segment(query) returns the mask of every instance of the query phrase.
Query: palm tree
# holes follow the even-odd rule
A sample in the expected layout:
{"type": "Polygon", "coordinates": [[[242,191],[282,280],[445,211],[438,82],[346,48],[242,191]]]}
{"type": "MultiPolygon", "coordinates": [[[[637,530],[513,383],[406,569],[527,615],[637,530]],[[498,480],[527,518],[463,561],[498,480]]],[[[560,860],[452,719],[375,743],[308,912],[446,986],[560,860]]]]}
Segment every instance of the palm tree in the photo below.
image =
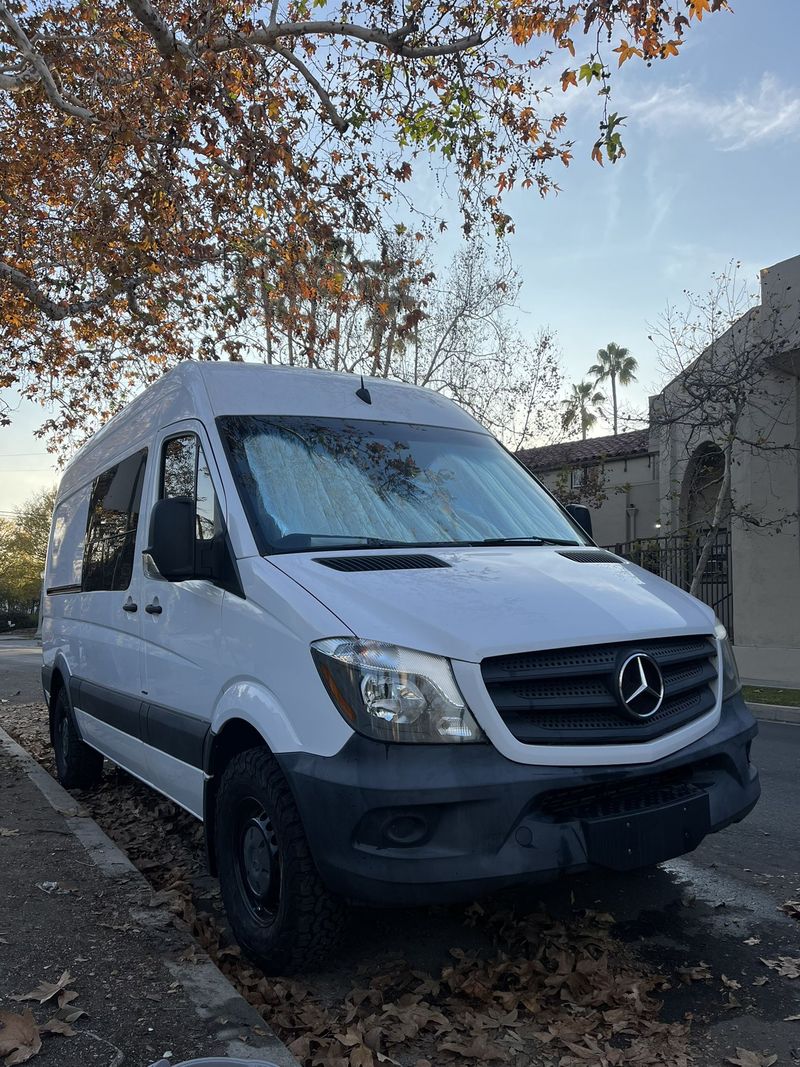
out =
{"type": "Polygon", "coordinates": [[[598,362],[589,368],[588,373],[594,376],[594,384],[598,385],[605,380],[610,380],[611,384],[613,420],[613,433],[617,436],[618,430],[617,382],[622,386],[628,386],[637,379],[635,373],[638,368],[638,363],[635,357],[631,356],[628,349],[611,342],[605,349],[598,350],[597,356],[598,362]]]}
{"type": "Polygon", "coordinates": [[[604,395],[596,391],[594,385],[589,382],[583,381],[572,385],[572,391],[569,397],[561,401],[564,410],[562,414],[562,429],[567,431],[577,422],[580,426],[582,439],[586,440],[588,430],[592,428],[597,420],[597,414],[590,409],[597,407],[605,401],[604,395]]]}

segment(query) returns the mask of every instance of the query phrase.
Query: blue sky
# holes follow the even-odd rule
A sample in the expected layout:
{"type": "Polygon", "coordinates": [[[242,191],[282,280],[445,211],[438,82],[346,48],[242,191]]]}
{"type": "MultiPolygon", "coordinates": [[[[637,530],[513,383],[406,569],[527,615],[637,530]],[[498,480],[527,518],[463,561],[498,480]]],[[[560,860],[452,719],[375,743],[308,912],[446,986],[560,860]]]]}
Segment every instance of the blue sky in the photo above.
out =
{"type": "MultiPolygon", "coordinates": [[[[735,258],[755,286],[759,269],[800,253],[800,80],[796,55],[800,15],[800,0],[733,0],[734,14],[719,13],[693,29],[679,57],[647,69],[633,59],[622,68],[615,82],[613,109],[628,116],[624,137],[628,155],[621,163],[601,169],[588,158],[595,139],[600,102],[592,92],[554,93],[554,110],[566,104],[576,156],[570,168],[557,171],[562,193],[541,200],[535,192],[514,191],[509,202],[518,227],[509,244],[522,281],[520,323],[533,332],[546,323],[559,334],[567,377],[577,381],[593,361],[597,349],[612,340],[627,346],[640,361],[640,380],[627,399],[639,408],[661,382],[648,328],[668,302],[679,302],[684,288],[704,290],[711,275],[735,258]]],[[[0,429],[0,515],[22,502],[32,491],[55,481],[57,474],[33,430],[43,418],[40,410],[25,404],[11,428],[0,429]]]]}
{"type": "Polygon", "coordinates": [[[586,158],[595,137],[596,99],[586,93],[572,113],[571,133],[576,140],[576,160],[561,178],[562,193],[543,204],[515,195],[512,209],[519,223],[511,247],[524,283],[521,302],[532,322],[549,321],[559,334],[569,375],[581,376],[599,347],[612,340],[628,346],[641,362],[640,387],[630,398],[641,403],[661,383],[648,329],[668,302],[679,302],[684,288],[705,290],[712,272],[722,270],[731,259],[742,261],[744,274],[756,284],[759,269],[800,253],[800,93],[796,49],[800,17],[799,0],[734,0],[735,13],[707,17],[688,39],[680,57],[647,69],[632,59],[621,69],[614,92],[614,110],[629,117],[623,137],[629,154],[621,163],[601,169],[586,158]]]}

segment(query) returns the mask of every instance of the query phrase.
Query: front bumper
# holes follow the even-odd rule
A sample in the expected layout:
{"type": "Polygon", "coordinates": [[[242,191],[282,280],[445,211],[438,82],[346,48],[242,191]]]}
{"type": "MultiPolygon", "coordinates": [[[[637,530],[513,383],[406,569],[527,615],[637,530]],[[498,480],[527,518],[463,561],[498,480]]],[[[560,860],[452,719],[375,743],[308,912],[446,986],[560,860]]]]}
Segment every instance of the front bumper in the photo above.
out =
{"type": "Polygon", "coordinates": [[[349,899],[376,904],[409,905],[470,899],[507,886],[532,881],[545,881],[593,867],[628,869],[651,864],[691,851],[707,835],[745,817],[761,794],[758,775],[748,756],[757,727],[740,694],[724,702],[719,724],[699,741],[657,762],[606,767],[545,767],[513,763],[489,745],[409,746],[381,744],[356,735],[333,758],[287,752],[278,757],[294,795],[318,869],[329,889],[349,899]]]}

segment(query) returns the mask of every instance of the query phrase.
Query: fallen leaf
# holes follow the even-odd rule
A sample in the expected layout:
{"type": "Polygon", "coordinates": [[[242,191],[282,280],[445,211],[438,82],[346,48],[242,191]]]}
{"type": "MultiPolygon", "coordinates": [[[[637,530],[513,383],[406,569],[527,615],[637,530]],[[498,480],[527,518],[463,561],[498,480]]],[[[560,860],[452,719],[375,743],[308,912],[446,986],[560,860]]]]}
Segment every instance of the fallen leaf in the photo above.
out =
{"type": "Polygon", "coordinates": [[[721,977],[722,984],[727,988],[734,990],[738,990],[741,989],[741,984],[737,981],[733,979],[728,978],[726,975],[722,974],[721,977]]]}
{"type": "Polygon", "coordinates": [[[75,1031],[70,1024],[62,1020],[56,1018],[52,1018],[40,1027],[41,1033],[56,1034],[66,1036],[75,1036],[75,1031]]]}
{"type": "Polygon", "coordinates": [[[736,1057],[730,1057],[726,1058],[725,1063],[733,1065],[736,1067],[770,1067],[777,1062],[778,1058],[776,1054],[765,1055],[752,1051],[741,1048],[736,1048],[736,1057]]]}
{"type": "Polygon", "coordinates": [[[700,981],[712,979],[712,974],[709,965],[702,960],[695,966],[691,967],[679,968],[676,972],[684,984],[689,984],[694,981],[700,981]]]}
{"type": "Polygon", "coordinates": [[[6,1056],[4,1063],[8,1067],[24,1063],[39,1052],[42,1044],[38,1026],[30,1009],[26,1009],[21,1015],[0,1010],[0,1056],[6,1056]]]}
{"type": "Polygon", "coordinates": [[[761,943],[761,939],[757,937],[753,936],[743,941],[743,944],[750,946],[753,946],[761,943]]]}
{"type": "Polygon", "coordinates": [[[18,836],[20,830],[14,829],[4,828],[0,827],[0,838],[5,837],[18,836]]]}
{"type": "MultiPolygon", "coordinates": [[[[796,900],[788,900],[779,906],[779,910],[793,918],[800,919],[800,901],[796,900]]],[[[0,831],[0,835],[2,835],[2,831],[0,831]]]]}
{"type": "Polygon", "coordinates": [[[88,1013],[84,1010],[80,1008],[64,1007],[56,1011],[51,1019],[61,1021],[70,1024],[85,1016],[88,1017],[88,1013]]]}
{"type": "Polygon", "coordinates": [[[364,1045],[361,1045],[352,1049],[349,1062],[351,1067],[374,1067],[375,1061],[372,1051],[364,1045]]]}
{"type": "MultiPolygon", "coordinates": [[[[69,971],[65,970],[56,983],[43,982],[35,989],[25,994],[12,996],[11,999],[17,1002],[34,1001],[43,1004],[55,996],[61,994],[72,980],[69,971]]],[[[71,991],[67,994],[71,1000],[76,998],[78,994],[71,991]]],[[[64,1007],[59,996],[59,1007],[64,1007]]]]}
{"type": "Polygon", "coordinates": [[[761,962],[771,969],[775,970],[779,975],[785,977],[793,979],[800,977],[800,958],[795,958],[784,956],[780,956],[776,959],[769,960],[761,957],[761,962]]]}

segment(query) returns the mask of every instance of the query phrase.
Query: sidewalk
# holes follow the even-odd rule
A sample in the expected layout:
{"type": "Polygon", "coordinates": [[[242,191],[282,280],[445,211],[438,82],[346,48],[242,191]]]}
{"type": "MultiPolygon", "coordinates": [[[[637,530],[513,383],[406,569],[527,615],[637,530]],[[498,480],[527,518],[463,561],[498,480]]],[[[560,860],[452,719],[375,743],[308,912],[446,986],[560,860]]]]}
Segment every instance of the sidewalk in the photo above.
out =
{"type": "Polygon", "coordinates": [[[65,971],[70,974],[60,998],[68,1010],[82,1009],[86,1014],[70,1023],[74,1036],[42,1035],[42,1048],[29,1062],[39,1067],[144,1067],[166,1055],[174,1062],[201,1056],[224,1055],[275,1062],[280,1067],[296,1067],[296,1062],[251,1006],[245,1002],[163,905],[151,907],[152,891],[139,873],[65,791],[0,729],[0,1011],[21,1014],[30,1007],[39,1026],[54,1018],[59,1008],[59,993],[40,1005],[37,999],[19,1002],[12,997],[34,991],[44,982],[57,984],[65,971]]]}
{"type": "Polygon", "coordinates": [[[758,719],[771,722],[800,725],[800,708],[789,706],[764,704],[747,701],[748,706],[753,715],[758,719]]]}

